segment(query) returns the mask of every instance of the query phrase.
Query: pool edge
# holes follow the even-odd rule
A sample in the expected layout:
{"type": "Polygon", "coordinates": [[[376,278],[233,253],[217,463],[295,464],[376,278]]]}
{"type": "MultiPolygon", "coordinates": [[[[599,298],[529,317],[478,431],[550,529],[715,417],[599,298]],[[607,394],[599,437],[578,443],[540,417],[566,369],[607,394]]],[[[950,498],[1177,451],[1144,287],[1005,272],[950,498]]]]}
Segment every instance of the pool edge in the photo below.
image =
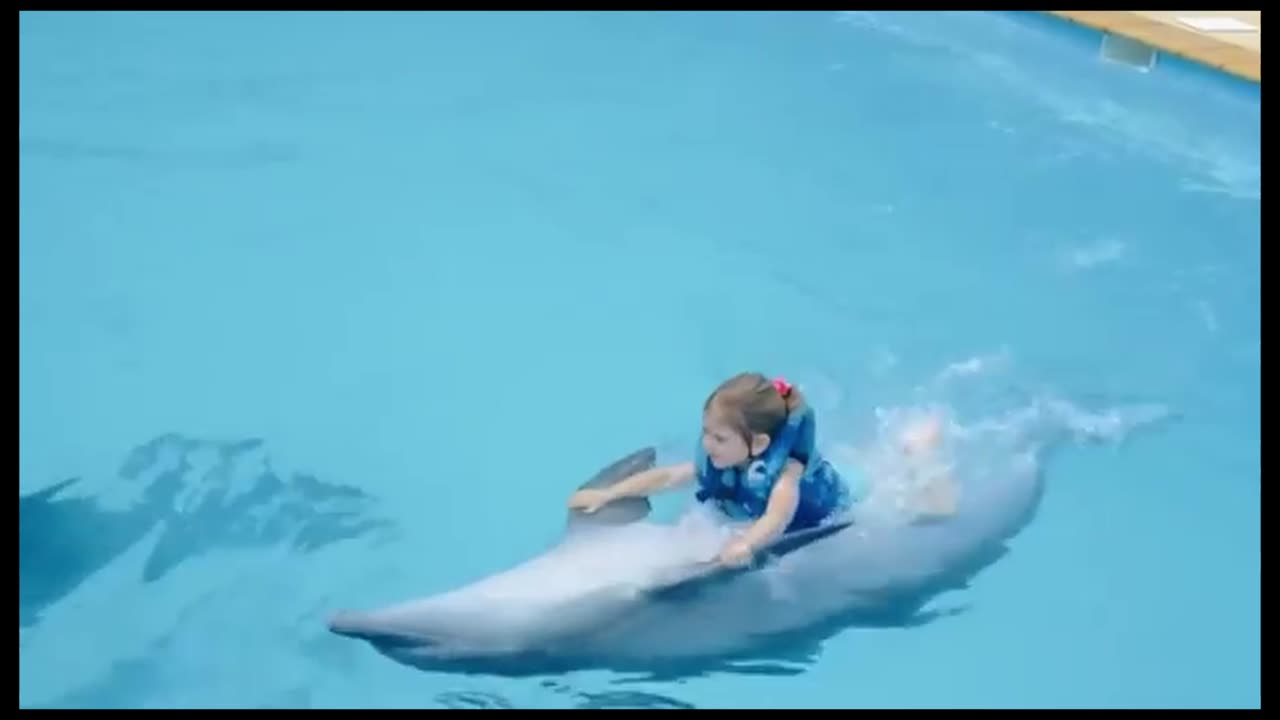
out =
{"type": "Polygon", "coordinates": [[[1149,45],[1157,49],[1213,69],[1261,85],[1260,51],[1254,51],[1187,28],[1153,19],[1131,11],[1042,11],[1046,14],[1062,20],[1103,32],[1126,37],[1149,45]]]}

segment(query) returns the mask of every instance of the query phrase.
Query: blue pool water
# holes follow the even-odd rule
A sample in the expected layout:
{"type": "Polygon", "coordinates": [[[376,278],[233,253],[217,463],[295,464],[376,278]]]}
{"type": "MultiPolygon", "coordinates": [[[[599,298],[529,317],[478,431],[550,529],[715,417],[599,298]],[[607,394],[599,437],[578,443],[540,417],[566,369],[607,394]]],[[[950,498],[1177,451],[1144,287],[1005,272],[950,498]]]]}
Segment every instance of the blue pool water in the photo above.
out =
{"type": "Polygon", "coordinates": [[[20,705],[25,706],[343,707],[568,706],[1259,706],[1260,686],[1260,89],[1163,56],[1150,74],[1099,61],[1097,34],[1035,15],[941,13],[741,14],[23,14],[20,18],[20,705]],[[609,460],[648,442],[674,458],[691,449],[705,393],[743,368],[784,374],[804,387],[821,414],[824,444],[874,445],[876,412],[940,404],[970,427],[1053,398],[1068,432],[1039,458],[1045,496],[1007,554],[938,604],[958,611],[917,627],[850,627],[830,637],[796,675],[715,673],[658,683],[596,671],[523,679],[419,673],[324,630],[335,608],[376,606],[446,589],[525,559],[559,536],[567,492],[609,460]]]}

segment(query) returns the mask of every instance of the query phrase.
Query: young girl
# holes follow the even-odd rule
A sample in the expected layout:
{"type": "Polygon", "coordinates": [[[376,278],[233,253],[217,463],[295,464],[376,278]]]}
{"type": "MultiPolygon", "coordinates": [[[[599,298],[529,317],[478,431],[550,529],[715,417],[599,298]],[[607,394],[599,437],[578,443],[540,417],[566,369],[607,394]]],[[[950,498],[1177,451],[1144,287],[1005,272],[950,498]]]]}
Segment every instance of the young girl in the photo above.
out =
{"type": "MultiPolygon", "coordinates": [[[[815,446],[815,418],[800,392],[783,379],[770,380],[757,373],[743,373],[728,379],[711,394],[704,405],[701,440],[694,461],[640,472],[608,488],[580,490],[569,499],[569,506],[589,512],[622,497],[646,496],[697,481],[697,500],[714,503],[729,518],[754,521],[747,530],[723,547],[718,559],[724,565],[737,566],[749,563],[756,550],[783,533],[816,526],[838,517],[852,503],[851,491],[834,467],[820,455],[815,446]]],[[[935,419],[908,432],[903,439],[904,450],[914,453],[930,449],[938,442],[940,423],[935,419]]],[[[953,510],[954,498],[943,497],[934,501],[930,514],[947,514],[953,510]]]]}

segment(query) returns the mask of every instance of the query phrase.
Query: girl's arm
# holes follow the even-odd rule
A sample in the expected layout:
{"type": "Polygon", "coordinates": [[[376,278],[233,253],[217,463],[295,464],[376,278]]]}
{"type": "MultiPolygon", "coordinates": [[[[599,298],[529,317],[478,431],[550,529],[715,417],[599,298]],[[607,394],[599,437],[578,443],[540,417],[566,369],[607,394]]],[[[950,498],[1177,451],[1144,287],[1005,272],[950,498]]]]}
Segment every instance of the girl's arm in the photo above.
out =
{"type": "Polygon", "coordinates": [[[569,498],[568,507],[581,509],[585,512],[590,513],[611,502],[626,497],[643,497],[680,486],[689,482],[697,475],[694,463],[688,462],[672,466],[651,469],[637,473],[607,488],[589,488],[577,491],[569,498]]]}
{"type": "Polygon", "coordinates": [[[780,536],[790,524],[797,509],[799,497],[799,483],[805,467],[796,460],[790,459],[773,488],[764,514],[742,534],[729,543],[721,554],[721,560],[729,564],[740,564],[748,562],[753,554],[764,545],[780,536]]]}
{"type": "Polygon", "coordinates": [[[604,490],[613,499],[628,497],[642,497],[676,488],[693,480],[696,474],[695,466],[691,461],[675,465],[650,469],[631,476],[604,490]]]}

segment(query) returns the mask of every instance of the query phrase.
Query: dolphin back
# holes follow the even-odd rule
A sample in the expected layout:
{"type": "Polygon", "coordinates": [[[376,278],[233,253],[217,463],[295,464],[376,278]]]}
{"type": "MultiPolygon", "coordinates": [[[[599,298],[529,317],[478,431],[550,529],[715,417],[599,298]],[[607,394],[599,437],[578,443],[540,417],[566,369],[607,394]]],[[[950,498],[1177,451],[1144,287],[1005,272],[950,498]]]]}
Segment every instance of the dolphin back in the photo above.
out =
{"type": "MultiPolygon", "coordinates": [[[[625,525],[646,518],[650,512],[651,506],[647,498],[624,498],[614,501],[589,514],[575,508],[569,511],[567,532],[571,532],[588,527],[625,525]]],[[[652,447],[645,447],[618,460],[601,470],[581,485],[577,489],[605,489],[637,473],[653,468],[656,462],[656,450],[652,447]]]]}

